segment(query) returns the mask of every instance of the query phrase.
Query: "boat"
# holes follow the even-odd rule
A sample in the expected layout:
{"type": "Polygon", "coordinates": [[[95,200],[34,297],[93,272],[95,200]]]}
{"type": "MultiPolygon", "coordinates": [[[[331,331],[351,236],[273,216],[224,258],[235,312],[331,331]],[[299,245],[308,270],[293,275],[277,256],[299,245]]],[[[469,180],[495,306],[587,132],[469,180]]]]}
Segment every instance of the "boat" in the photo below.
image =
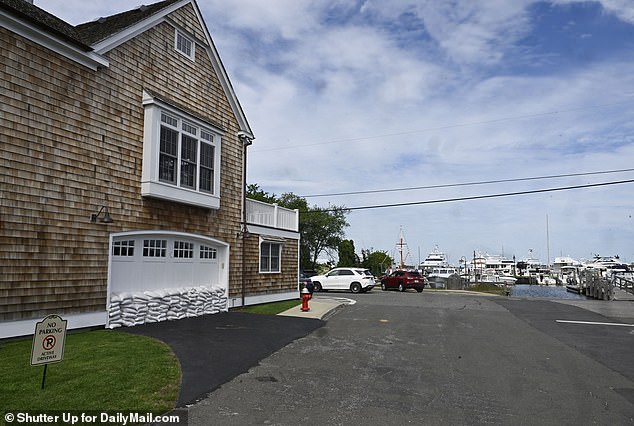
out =
{"type": "Polygon", "coordinates": [[[593,259],[582,264],[582,266],[587,269],[596,269],[600,271],[603,275],[610,276],[614,274],[619,274],[623,275],[631,273],[628,265],[620,261],[620,257],[618,255],[612,256],[603,256],[595,255],[593,259]]]}
{"type": "Polygon", "coordinates": [[[498,273],[498,275],[513,275],[515,271],[515,263],[513,259],[509,259],[500,255],[491,255],[487,253],[483,254],[479,253],[473,260],[473,265],[475,269],[486,270],[491,270],[498,273]]]}
{"type": "Polygon", "coordinates": [[[581,294],[581,287],[578,285],[566,285],[566,289],[567,291],[572,293],[581,294]]]}
{"type": "Polygon", "coordinates": [[[565,284],[567,291],[579,294],[581,294],[582,288],[581,289],[580,270],[580,262],[579,265],[571,265],[561,266],[557,276],[561,283],[565,284]]]}
{"type": "Polygon", "coordinates": [[[561,256],[555,258],[553,265],[553,272],[560,273],[563,268],[568,267],[576,267],[581,265],[581,262],[576,260],[569,256],[561,256]]]}
{"type": "Polygon", "coordinates": [[[424,261],[420,263],[419,268],[424,272],[431,272],[435,268],[445,268],[449,267],[449,266],[446,254],[440,251],[438,246],[436,245],[432,251],[428,254],[424,261]]]}
{"type": "MultiPolygon", "coordinates": [[[[521,284],[545,285],[549,286],[560,285],[561,282],[556,274],[552,272],[548,265],[541,263],[541,261],[535,257],[532,249],[529,249],[528,257],[525,258],[517,263],[517,276],[521,284]]],[[[563,267],[565,261],[561,258],[561,263],[563,267]]]]}
{"type": "Polygon", "coordinates": [[[410,270],[415,268],[407,265],[408,258],[410,257],[410,252],[409,247],[406,241],[404,236],[403,227],[400,227],[399,237],[395,247],[396,250],[392,252],[392,256],[394,260],[394,264],[389,267],[385,273],[388,275],[392,272],[398,270],[410,270]],[[396,263],[397,260],[395,251],[399,252],[398,253],[398,263],[396,263]]]}
{"type": "Polygon", "coordinates": [[[513,259],[509,259],[503,256],[478,253],[474,251],[474,257],[470,264],[472,281],[477,282],[497,283],[504,284],[513,284],[517,281],[515,277],[515,263],[513,259]]]}
{"type": "Polygon", "coordinates": [[[444,266],[442,267],[434,267],[427,270],[429,271],[427,274],[428,278],[441,278],[446,279],[453,275],[459,275],[459,269],[454,267],[448,266],[444,266]]]}
{"type": "Polygon", "coordinates": [[[458,268],[450,266],[448,262],[447,255],[438,248],[437,244],[433,249],[419,265],[419,268],[423,274],[427,277],[430,286],[434,288],[447,288],[448,279],[454,275],[459,277],[459,272],[458,268]]]}
{"type": "Polygon", "coordinates": [[[515,284],[517,280],[515,277],[505,274],[493,269],[484,269],[481,273],[477,282],[486,283],[492,283],[501,286],[511,285],[515,284]]]}

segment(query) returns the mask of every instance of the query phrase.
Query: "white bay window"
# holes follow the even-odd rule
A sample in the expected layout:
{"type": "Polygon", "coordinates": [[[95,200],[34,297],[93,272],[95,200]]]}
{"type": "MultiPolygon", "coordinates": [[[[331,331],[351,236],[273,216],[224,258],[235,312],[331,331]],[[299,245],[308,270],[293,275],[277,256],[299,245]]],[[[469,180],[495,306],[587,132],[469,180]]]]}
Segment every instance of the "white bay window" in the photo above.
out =
{"type": "Polygon", "coordinates": [[[144,98],[145,116],[143,159],[143,167],[141,188],[143,196],[164,199],[209,208],[219,208],[220,151],[222,131],[207,123],[146,94],[144,98]]]}

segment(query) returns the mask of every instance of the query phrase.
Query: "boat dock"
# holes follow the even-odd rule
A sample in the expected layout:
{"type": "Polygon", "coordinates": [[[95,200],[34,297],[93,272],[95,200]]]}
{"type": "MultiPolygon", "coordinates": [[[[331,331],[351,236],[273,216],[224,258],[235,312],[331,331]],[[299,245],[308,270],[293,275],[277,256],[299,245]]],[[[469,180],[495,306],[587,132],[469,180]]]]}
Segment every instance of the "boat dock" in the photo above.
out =
{"type": "Polygon", "coordinates": [[[589,270],[581,274],[579,284],[566,286],[569,291],[576,292],[590,298],[605,300],[630,300],[634,301],[634,281],[628,278],[614,275],[610,278],[601,275],[599,271],[589,270]]]}

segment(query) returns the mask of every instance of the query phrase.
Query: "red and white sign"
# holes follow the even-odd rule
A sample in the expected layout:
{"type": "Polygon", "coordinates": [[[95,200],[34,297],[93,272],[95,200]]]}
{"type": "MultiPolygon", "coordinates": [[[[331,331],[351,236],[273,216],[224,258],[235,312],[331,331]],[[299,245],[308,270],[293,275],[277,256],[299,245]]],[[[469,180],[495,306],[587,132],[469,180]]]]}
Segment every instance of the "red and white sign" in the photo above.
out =
{"type": "Polygon", "coordinates": [[[58,362],[63,360],[67,321],[56,315],[49,315],[41,321],[36,324],[33,340],[31,360],[31,365],[37,365],[58,362]]]}

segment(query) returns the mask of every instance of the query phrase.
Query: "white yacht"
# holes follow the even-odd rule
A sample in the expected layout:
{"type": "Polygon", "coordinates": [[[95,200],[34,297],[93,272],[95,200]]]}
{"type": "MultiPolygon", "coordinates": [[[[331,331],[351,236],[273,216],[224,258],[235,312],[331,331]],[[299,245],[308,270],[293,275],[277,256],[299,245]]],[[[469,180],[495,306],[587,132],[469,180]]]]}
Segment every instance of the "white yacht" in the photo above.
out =
{"type": "Polygon", "coordinates": [[[474,252],[474,257],[469,263],[471,281],[480,282],[494,283],[498,285],[508,285],[513,284],[517,281],[514,276],[516,272],[515,263],[513,259],[509,259],[503,256],[474,252]]]}
{"type": "Polygon", "coordinates": [[[497,255],[491,255],[487,253],[484,254],[476,252],[476,254],[471,262],[472,268],[477,271],[479,270],[483,271],[488,270],[492,270],[500,275],[505,275],[512,276],[515,272],[515,263],[513,259],[509,259],[503,256],[497,255]]]}
{"type": "Polygon", "coordinates": [[[446,268],[449,266],[446,254],[439,250],[438,246],[435,246],[433,250],[427,256],[424,261],[420,263],[420,269],[426,272],[433,270],[435,268],[446,268]]]}
{"type": "Polygon", "coordinates": [[[427,270],[427,276],[430,278],[448,278],[453,275],[459,275],[459,269],[454,267],[448,266],[444,266],[442,267],[433,267],[427,270]]]}
{"type": "Polygon", "coordinates": [[[582,263],[568,256],[562,256],[560,257],[556,257],[553,264],[553,270],[555,273],[559,273],[566,267],[576,267],[581,265],[582,263]]]}
{"type": "Polygon", "coordinates": [[[614,274],[627,275],[631,275],[632,272],[626,263],[622,263],[618,255],[614,256],[602,256],[596,255],[592,260],[584,262],[582,266],[587,269],[597,269],[603,274],[609,276],[614,274]]]}

